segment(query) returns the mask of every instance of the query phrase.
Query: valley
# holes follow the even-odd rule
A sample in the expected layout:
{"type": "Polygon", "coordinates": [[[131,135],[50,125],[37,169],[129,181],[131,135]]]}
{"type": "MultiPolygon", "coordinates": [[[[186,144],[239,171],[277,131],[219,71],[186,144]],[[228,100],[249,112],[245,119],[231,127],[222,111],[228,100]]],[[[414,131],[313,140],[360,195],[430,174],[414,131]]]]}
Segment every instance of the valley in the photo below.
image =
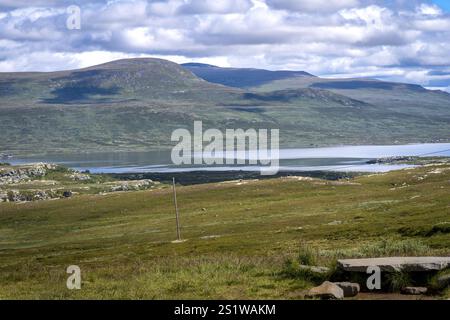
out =
{"type": "Polygon", "coordinates": [[[303,72],[272,72],[254,69],[234,69],[225,74],[233,79],[242,79],[241,85],[233,80],[232,87],[220,78],[221,68],[200,65],[194,68],[156,59],[129,59],[116,61],[84,69],[47,73],[0,73],[0,152],[18,155],[31,155],[51,153],[167,150],[171,148],[170,135],[174,129],[181,128],[192,130],[193,122],[200,119],[207,127],[223,130],[227,128],[280,128],[280,147],[296,147],[375,144],[399,144],[449,141],[450,95],[440,91],[431,91],[417,86],[362,79],[338,80],[322,79],[303,72]],[[200,70],[206,69],[219,83],[213,83],[196,76],[191,70],[208,79],[200,70]],[[255,82],[254,72],[263,79],[255,82]]]}

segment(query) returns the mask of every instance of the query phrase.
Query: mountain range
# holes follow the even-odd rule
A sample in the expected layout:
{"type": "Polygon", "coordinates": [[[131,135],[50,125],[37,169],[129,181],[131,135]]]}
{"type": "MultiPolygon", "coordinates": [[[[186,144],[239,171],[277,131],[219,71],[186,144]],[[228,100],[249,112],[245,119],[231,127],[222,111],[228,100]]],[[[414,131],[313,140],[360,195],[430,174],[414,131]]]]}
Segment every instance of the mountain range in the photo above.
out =
{"type": "Polygon", "coordinates": [[[282,147],[295,147],[352,144],[387,144],[421,142],[448,142],[450,138],[450,95],[444,92],[428,90],[418,85],[389,82],[372,79],[327,79],[318,77],[303,71],[273,71],[258,69],[221,68],[216,66],[194,63],[181,65],[161,59],[140,58],[120,60],[82,69],[53,72],[0,73],[0,152],[27,154],[66,152],[131,151],[169,148],[175,144],[169,140],[172,130],[179,128],[192,129],[194,120],[202,120],[205,128],[257,128],[279,128],[282,147]]]}

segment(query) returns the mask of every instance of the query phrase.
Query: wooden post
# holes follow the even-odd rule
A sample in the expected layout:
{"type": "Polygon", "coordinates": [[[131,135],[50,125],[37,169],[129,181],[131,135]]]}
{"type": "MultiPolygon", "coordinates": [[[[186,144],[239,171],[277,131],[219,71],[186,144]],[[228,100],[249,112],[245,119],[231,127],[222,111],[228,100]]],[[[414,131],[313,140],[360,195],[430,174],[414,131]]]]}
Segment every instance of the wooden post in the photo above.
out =
{"type": "Polygon", "coordinates": [[[179,213],[177,204],[176,189],[175,183],[175,179],[173,176],[173,189],[174,199],[174,203],[176,214],[176,220],[177,236],[177,240],[180,241],[181,241],[180,223],[179,218],[179,213]]]}

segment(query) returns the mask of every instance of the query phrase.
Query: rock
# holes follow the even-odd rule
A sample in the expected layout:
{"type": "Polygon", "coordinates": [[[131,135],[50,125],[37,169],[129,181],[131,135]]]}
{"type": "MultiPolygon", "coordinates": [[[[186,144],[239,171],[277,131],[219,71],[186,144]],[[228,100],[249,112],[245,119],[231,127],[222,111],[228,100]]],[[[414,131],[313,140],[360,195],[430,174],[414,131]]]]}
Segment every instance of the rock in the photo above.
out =
{"type": "Polygon", "coordinates": [[[425,272],[442,270],[450,266],[450,257],[387,257],[385,258],[350,259],[338,260],[338,266],[345,271],[352,272],[366,272],[369,266],[376,266],[380,267],[381,271],[390,272],[399,272],[403,271],[408,272],[425,272]]]}
{"type": "Polygon", "coordinates": [[[327,224],[327,225],[331,225],[331,226],[335,225],[339,225],[342,224],[342,221],[336,220],[334,221],[333,221],[327,224]]]}
{"type": "Polygon", "coordinates": [[[90,175],[86,174],[83,174],[78,172],[74,172],[73,174],[67,175],[69,178],[75,181],[86,181],[91,180],[91,179],[90,175]]]}
{"type": "Polygon", "coordinates": [[[33,196],[33,201],[45,200],[50,198],[50,196],[44,191],[37,191],[33,196]]]}
{"type": "Polygon", "coordinates": [[[73,194],[72,191],[64,191],[63,193],[63,197],[66,198],[72,197],[73,194]]]}
{"type": "Polygon", "coordinates": [[[13,167],[0,170],[0,185],[13,184],[31,180],[35,178],[39,178],[45,176],[49,170],[54,170],[58,166],[50,164],[39,163],[35,164],[18,167],[13,167]]]}
{"type": "Polygon", "coordinates": [[[344,294],[344,297],[353,297],[357,295],[360,291],[360,286],[358,283],[344,282],[333,282],[342,289],[344,294]]]}
{"type": "Polygon", "coordinates": [[[302,269],[309,270],[315,273],[321,274],[325,274],[329,273],[330,269],[326,267],[316,266],[300,265],[299,268],[302,269]]]}
{"type": "Polygon", "coordinates": [[[15,202],[20,201],[19,194],[17,190],[11,190],[8,194],[8,200],[12,202],[15,202]]]}
{"type": "Polygon", "coordinates": [[[4,193],[0,191],[0,202],[23,202],[36,201],[47,200],[51,199],[60,198],[60,194],[52,190],[29,190],[23,193],[18,190],[11,190],[6,193],[6,198],[4,193]]]}
{"type": "Polygon", "coordinates": [[[123,181],[119,181],[114,183],[114,186],[111,187],[111,192],[126,191],[135,191],[147,189],[153,186],[154,182],[149,179],[145,179],[147,180],[141,180],[123,181]]]}
{"type": "Polygon", "coordinates": [[[426,294],[428,290],[426,287],[405,287],[401,289],[401,293],[403,294],[412,295],[419,295],[426,294]]]}
{"type": "Polygon", "coordinates": [[[4,191],[0,190],[0,202],[4,202],[8,201],[8,195],[6,191],[4,191]]]}
{"type": "Polygon", "coordinates": [[[22,194],[17,190],[11,190],[8,194],[8,200],[11,202],[22,202],[31,200],[27,197],[28,196],[22,194]]]}
{"type": "Polygon", "coordinates": [[[318,298],[328,300],[340,300],[344,298],[344,293],[342,289],[340,287],[333,283],[328,281],[323,282],[320,286],[312,288],[305,297],[310,298],[318,298]]]}

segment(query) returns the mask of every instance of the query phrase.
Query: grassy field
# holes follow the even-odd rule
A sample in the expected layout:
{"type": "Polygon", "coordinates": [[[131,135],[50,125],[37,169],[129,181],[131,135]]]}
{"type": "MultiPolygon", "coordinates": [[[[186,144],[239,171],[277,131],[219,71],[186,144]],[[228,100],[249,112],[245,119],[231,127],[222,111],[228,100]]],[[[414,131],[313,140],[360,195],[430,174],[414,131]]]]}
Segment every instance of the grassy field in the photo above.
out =
{"type": "Polygon", "coordinates": [[[316,283],[316,279],[296,271],[296,263],[310,262],[331,267],[339,257],[406,255],[450,255],[450,165],[437,165],[339,181],[329,181],[291,177],[260,181],[243,181],[178,187],[178,199],[181,215],[183,243],[175,243],[175,223],[171,189],[163,189],[95,195],[79,195],[69,199],[22,203],[0,203],[0,299],[54,299],[68,298],[85,299],[107,298],[128,299],[192,299],[245,299],[249,298],[300,299],[306,290],[316,283]],[[66,289],[66,268],[70,265],[79,265],[82,273],[82,290],[66,289]],[[313,254],[305,257],[305,247],[313,254]]]}

